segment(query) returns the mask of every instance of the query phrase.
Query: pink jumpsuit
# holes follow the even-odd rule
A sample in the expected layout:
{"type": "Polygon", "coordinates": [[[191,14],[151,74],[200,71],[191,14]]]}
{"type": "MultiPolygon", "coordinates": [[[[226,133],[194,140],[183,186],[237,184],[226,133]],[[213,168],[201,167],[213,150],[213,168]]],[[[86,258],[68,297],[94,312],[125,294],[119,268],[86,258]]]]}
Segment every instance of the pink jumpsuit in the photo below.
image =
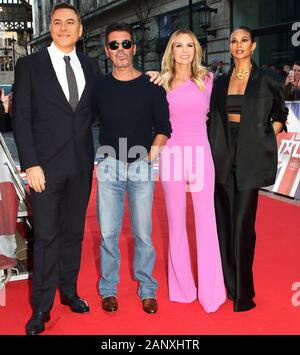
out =
{"type": "Polygon", "coordinates": [[[171,301],[190,303],[197,298],[207,313],[216,311],[226,298],[216,225],[214,203],[214,166],[207,136],[206,121],[212,88],[212,80],[208,78],[205,81],[206,88],[202,92],[190,79],[174,89],[167,94],[173,133],[161,154],[160,163],[160,178],[162,182],[165,196],[169,227],[169,245],[168,268],[169,294],[171,301]],[[196,234],[198,283],[196,287],[191,269],[191,265],[186,225],[186,190],[187,182],[192,195],[196,234]]]}

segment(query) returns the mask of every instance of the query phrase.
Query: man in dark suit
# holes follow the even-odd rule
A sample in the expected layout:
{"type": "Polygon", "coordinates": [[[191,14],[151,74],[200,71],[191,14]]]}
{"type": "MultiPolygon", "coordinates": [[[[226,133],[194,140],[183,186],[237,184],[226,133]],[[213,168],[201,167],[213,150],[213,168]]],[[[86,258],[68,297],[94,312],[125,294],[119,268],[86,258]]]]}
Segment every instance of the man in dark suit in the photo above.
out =
{"type": "Polygon", "coordinates": [[[86,210],[91,188],[94,154],[91,126],[93,118],[91,99],[91,91],[95,77],[101,74],[97,62],[76,51],[75,45],[82,32],[82,27],[78,11],[72,5],[61,3],[55,6],[51,13],[50,31],[53,42],[49,47],[29,56],[19,59],[16,68],[13,107],[13,127],[22,170],[26,172],[31,191],[35,240],[34,245],[34,258],[32,288],[32,302],[33,314],[26,326],[26,333],[33,335],[44,331],[46,322],[50,319],[50,311],[53,305],[56,289],[59,288],[61,303],[69,306],[73,312],[82,313],[89,311],[88,303],[79,297],[77,291],[77,279],[79,271],[86,210]]]}

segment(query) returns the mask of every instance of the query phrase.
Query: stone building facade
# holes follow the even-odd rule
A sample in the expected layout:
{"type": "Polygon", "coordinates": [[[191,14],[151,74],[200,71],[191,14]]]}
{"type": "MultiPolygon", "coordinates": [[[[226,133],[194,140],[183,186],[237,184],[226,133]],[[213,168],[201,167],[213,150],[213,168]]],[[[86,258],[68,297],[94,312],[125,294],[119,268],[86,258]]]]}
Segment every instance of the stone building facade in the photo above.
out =
{"type": "MultiPolygon", "coordinates": [[[[105,26],[113,22],[123,21],[132,24],[135,30],[136,41],[140,49],[136,59],[136,65],[144,70],[153,69],[159,69],[163,51],[171,33],[178,28],[190,28],[191,13],[193,18],[193,29],[206,50],[205,59],[209,64],[214,57],[224,61],[225,65],[229,66],[230,60],[227,47],[230,29],[230,0],[208,0],[206,5],[218,11],[211,14],[211,24],[209,31],[216,30],[214,34],[205,32],[201,27],[199,10],[203,1],[197,0],[192,1],[192,5],[186,0],[147,0],[143,1],[135,0],[88,0],[82,1],[70,0],[69,2],[80,10],[84,27],[84,35],[78,45],[79,49],[88,52],[90,56],[98,58],[105,73],[111,68],[103,50],[105,26]]],[[[36,49],[50,43],[49,28],[49,14],[53,5],[60,1],[45,1],[35,0],[33,6],[34,38],[31,45],[36,49]]]]}
{"type": "Polygon", "coordinates": [[[22,0],[0,0],[0,82],[3,88],[4,85],[6,92],[14,80],[14,71],[16,62],[18,58],[27,55],[30,51],[30,43],[32,31],[31,8],[32,0],[20,1],[22,0]]]}
{"type": "MultiPolygon", "coordinates": [[[[179,28],[190,28],[192,18],[193,30],[205,50],[204,61],[209,66],[213,59],[222,60],[227,70],[231,63],[229,52],[229,38],[231,30],[236,27],[243,25],[251,27],[254,31],[258,43],[254,58],[258,65],[269,65],[273,63],[280,66],[300,59],[300,32],[298,36],[299,41],[294,40],[300,27],[300,0],[200,0],[68,0],[80,10],[84,27],[84,35],[78,44],[78,49],[85,51],[91,56],[98,58],[105,73],[110,70],[110,64],[105,55],[103,48],[105,27],[112,22],[123,21],[132,24],[135,30],[135,37],[139,50],[135,64],[143,70],[153,69],[159,70],[163,52],[168,39],[173,31],[179,28]],[[204,30],[203,25],[201,7],[205,3],[217,12],[211,12],[210,27],[204,30]]],[[[61,1],[34,0],[33,5],[34,29],[34,38],[31,45],[36,50],[50,42],[49,25],[49,14],[53,5],[61,1]]]]}

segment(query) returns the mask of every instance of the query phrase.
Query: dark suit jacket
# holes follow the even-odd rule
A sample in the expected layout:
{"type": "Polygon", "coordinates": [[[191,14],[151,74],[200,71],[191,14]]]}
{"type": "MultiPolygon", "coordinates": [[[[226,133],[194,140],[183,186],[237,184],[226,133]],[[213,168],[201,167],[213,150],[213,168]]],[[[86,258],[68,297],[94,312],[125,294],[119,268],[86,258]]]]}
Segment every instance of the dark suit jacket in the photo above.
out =
{"type": "MultiPolygon", "coordinates": [[[[237,146],[236,169],[237,186],[239,190],[246,189],[256,188],[273,184],[276,176],[277,166],[277,144],[275,134],[272,125],[272,121],[279,121],[285,123],[288,111],[285,105],[283,87],[279,77],[269,69],[260,69],[253,62],[253,67],[246,88],[241,115],[239,135],[237,146]]],[[[227,74],[220,77],[215,81],[211,101],[211,106],[208,123],[208,134],[215,166],[217,183],[227,184],[230,171],[230,136],[228,123],[227,104],[227,95],[230,78],[233,68],[227,74]]]]}
{"type": "Polygon", "coordinates": [[[0,102],[0,119],[4,117],[5,115],[5,110],[2,102],[0,102]]]}
{"type": "Polygon", "coordinates": [[[93,168],[94,153],[91,126],[93,118],[91,99],[91,92],[94,80],[101,72],[96,60],[93,60],[84,54],[77,53],[85,75],[86,85],[77,107],[74,113],[66,98],[57,78],[47,47],[38,52],[18,60],[16,67],[14,88],[12,124],[18,150],[22,170],[34,166],[40,165],[50,175],[61,175],[70,170],[75,158],[81,170],[86,171],[93,168]]]}

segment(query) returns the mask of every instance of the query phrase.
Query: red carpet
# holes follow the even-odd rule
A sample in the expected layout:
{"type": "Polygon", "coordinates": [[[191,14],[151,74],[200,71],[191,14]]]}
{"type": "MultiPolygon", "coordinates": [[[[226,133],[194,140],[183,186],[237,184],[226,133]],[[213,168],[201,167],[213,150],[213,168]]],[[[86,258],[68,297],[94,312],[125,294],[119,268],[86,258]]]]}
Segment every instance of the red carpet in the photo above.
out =
{"type": "MultiPolygon", "coordinates": [[[[77,314],[70,312],[69,308],[60,304],[57,296],[51,315],[51,320],[46,326],[45,334],[100,334],[104,335],[139,334],[189,334],[193,335],[208,334],[300,334],[300,306],[296,307],[292,305],[292,296],[297,292],[292,290],[292,285],[300,280],[300,265],[299,261],[300,235],[299,207],[260,195],[257,223],[257,239],[254,272],[256,289],[256,308],[248,312],[236,313],[232,312],[232,303],[228,300],[216,313],[206,314],[197,301],[190,304],[173,303],[168,300],[167,277],[167,256],[168,232],[166,214],[161,186],[157,182],[153,213],[153,234],[157,255],[157,260],[154,274],[159,282],[158,296],[159,310],[156,315],[149,315],[143,312],[139,298],[136,294],[137,284],[132,277],[133,242],[131,237],[129,219],[126,211],[120,242],[122,259],[119,292],[119,311],[109,315],[102,311],[97,290],[97,283],[99,276],[99,230],[95,212],[95,185],[94,187],[88,211],[81,269],[79,280],[79,295],[89,301],[91,311],[87,314],[77,314]]],[[[24,334],[24,326],[31,314],[29,303],[29,280],[12,282],[7,285],[7,307],[0,307],[0,334],[24,334]]],[[[193,226],[191,212],[188,216],[190,224],[189,229],[193,235],[193,226]]],[[[300,294],[293,297],[300,303],[300,294]]],[[[191,211],[191,201],[189,197],[189,211],[191,211]]],[[[193,241],[190,246],[193,250],[193,241]]]]}

